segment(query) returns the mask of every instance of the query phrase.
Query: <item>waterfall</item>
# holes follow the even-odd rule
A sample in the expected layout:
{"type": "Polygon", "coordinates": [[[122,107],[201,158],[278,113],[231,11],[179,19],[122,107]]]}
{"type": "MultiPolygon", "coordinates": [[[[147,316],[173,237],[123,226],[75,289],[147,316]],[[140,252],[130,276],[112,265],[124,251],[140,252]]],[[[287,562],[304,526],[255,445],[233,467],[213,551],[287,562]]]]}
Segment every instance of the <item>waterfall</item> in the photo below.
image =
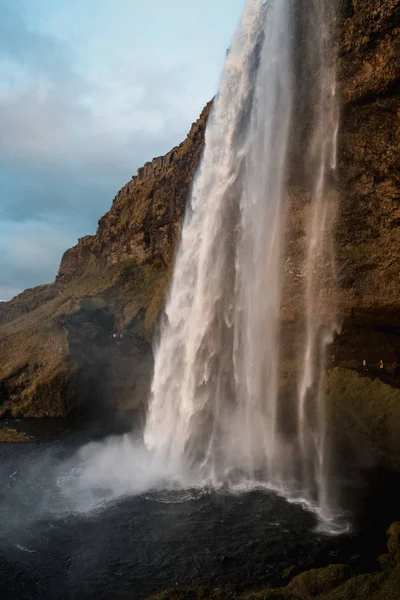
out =
{"type": "Polygon", "coordinates": [[[204,154],[192,188],[155,356],[155,367],[145,434],[146,446],[164,459],[170,473],[196,472],[200,480],[214,485],[252,480],[294,494],[312,487],[315,501],[321,505],[326,502],[324,379],[324,355],[334,330],[334,308],[325,306],[326,288],[320,282],[327,280],[334,286],[334,259],[331,229],[334,203],[328,182],[336,167],[336,146],[338,114],[329,27],[334,14],[323,0],[248,0],[241,22],[230,49],[206,131],[204,154]],[[294,162],[302,173],[312,196],[309,208],[307,244],[304,259],[304,327],[298,371],[297,430],[288,436],[280,391],[280,369],[285,357],[281,350],[281,314],[286,243],[285,209],[288,192],[288,179],[294,162]],[[298,136],[296,126],[304,121],[308,133],[298,136]],[[317,410],[317,422],[309,415],[317,410]]]}
{"type": "Polygon", "coordinates": [[[315,481],[321,515],[327,520],[334,518],[335,505],[334,492],[329,485],[329,449],[326,438],[327,419],[325,401],[326,351],[338,329],[335,301],[336,273],[333,231],[336,213],[336,198],[331,181],[337,170],[337,142],[339,126],[339,107],[336,95],[336,76],[330,28],[334,17],[334,3],[311,0],[309,9],[313,15],[313,29],[319,34],[310,36],[305,52],[308,56],[309,66],[314,72],[314,87],[313,96],[315,108],[305,170],[311,194],[310,213],[307,230],[307,248],[305,258],[305,332],[298,383],[298,425],[303,483],[306,495],[315,481]]]}

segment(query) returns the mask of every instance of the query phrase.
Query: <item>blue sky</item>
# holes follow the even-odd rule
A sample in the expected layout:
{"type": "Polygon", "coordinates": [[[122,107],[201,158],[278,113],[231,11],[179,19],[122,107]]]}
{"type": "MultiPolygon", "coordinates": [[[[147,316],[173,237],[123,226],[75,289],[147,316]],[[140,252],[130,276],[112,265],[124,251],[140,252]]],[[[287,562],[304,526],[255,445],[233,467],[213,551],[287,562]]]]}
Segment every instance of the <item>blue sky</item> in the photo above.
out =
{"type": "Polygon", "coordinates": [[[113,197],[144,162],[164,153],[182,140],[205,104],[216,92],[225,54],[240,18],[246,0],[40,0],[0,0],[0,300],[7,300],[22,290],[54,279],[63,251],[76,243],[78,237],[95,232],[98,219],[109,209],[113,197]]]}

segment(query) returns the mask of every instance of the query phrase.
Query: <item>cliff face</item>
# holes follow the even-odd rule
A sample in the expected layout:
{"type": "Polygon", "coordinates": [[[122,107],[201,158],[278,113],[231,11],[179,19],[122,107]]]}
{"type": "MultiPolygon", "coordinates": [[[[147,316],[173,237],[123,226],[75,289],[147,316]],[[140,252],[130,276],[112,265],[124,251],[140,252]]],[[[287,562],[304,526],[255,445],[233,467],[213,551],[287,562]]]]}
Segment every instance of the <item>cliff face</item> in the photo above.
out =
{"type": "MultiPolygon", "coordinates": [[[[336,308],[345,316],[353,308],[357,310],[389,310],[398,308],[399,271],[397,259],[400,249],[400,128],[399,123],[400,99],[400,0],[368,0],[342,0],[336,45],[338,56],[336,68],[341,105],[336,192],[337,211],[335,215],[334,236],[339,294],[335,294],[336,308]]],[[[304,182],[292,175],[292,186],[288,214],[289,259],[286,268],[288,275],[286,283],[289,312],[295,312],[300,303],[301,287],[299,283],[303,277],[305,230],[307,226],[310,194],[304,182]]]]}
{"type": "Polygon", "coordinates": [[[353,2],[353,9],[344,20],[340,46],[341,54],[338,67],[343,103],[340,144],[340,156],[341,206],[337,230],[338,260],[343,305],[361,308],[398,308],[399,302],[398,296],[399,276],[398,260],[400,248],[400,97],[400,2],[396,0],[362,2],[358,0],[353,2]]]}
{"type": "Polygon", "coordinates": [[[179,234],[188,193],[202,150],[205,126],[212,103],[208,103],[199,120],[194,123],[186,140],[166,155],[155,159],[138,170],[138,174],[117,193],[111,209],[100,221],[96,235],[82,238],[77,246],[66,252],[62,260],[57,281],[66,283],[80,276],[92,265],[103,268],[130,262],[140,265],[151,264],[166,269],[170,267],[179,234]]]}
{"type": "MultiPolygon", "coordinates": [[[[400,0],[342,0],[337,32],[338,61],[336,67],[341,106],[338,146],[338,171],[332,196],[334,225],[333,231],[336,260],[337,280],[333,294],[325,281],[326,305],[332,300],[332,310],[338,313],[341,332],[336,338],[329,352],[329,370],[327,393],[330,424],[355,442],[369,443],[387,457],[400,457],[400,373],[394,373],[393,361],[400,363],[400,309],[399,284],[400,228],[400,0]],[[369,367],[369,376],[361,380],[357,372],[365,358],[369,367]],[[379,360],[384,361],[384,374],[379,374],[379,360]]],[[[294,392],[293,366],[296,357],[295,336],[296,322],[301,319],[304,278],[305,233],[310,202],[310,191],[294,176],[288,206],[287,234],[289,255],[285,268],[285,300],[284,355],[288,358],[282,383],[289,398],[294,392]]]]}
{"type": "MultiPolygon", "coordinates": [[[[184,142],[165,156],[146,164],[116,196],[111,209],[100,221],[96,235],[86,237],[64,255],[55,284],[27,291],[9,303],[0,304],[0,413],[27,416],[64,415],[76,408],[99,404],[133,410],[146,395],[152,364],[151,339],[168,283],[188,192],[202,152],[205,126],[210,109],[208,105],[184,142]],[[122,334],[122,339],[110,337],[114,333],[122,334]]],[[[357,383],[350,378],[366,353],[370,362],[400,360],[399,272],[398,259],[400,248],[400,130],[399,126],[400,24],[400,0],[340,0],[340,15],[337,25],[338,62],[337,69],[341,102],[341,119],[339,139],[338,202],[335,231],[339,288],[338,307],[343,319],[342,334],[335,342],[336,366],[340,373],[333,375],[333,403],[336,407],[335,382],[346,378],[349,396],[357,383]]],[[[302,183],[294,178],[289,199],[287,285],[287,314],[292,318],[296,311],[303,275],[298,258],[303,256],[309,194],[302,183]]],[[[349,413],[339,418],[349,418],[360,408],[349,401],[349,413]]],[[[388,385],[395,395],[400,393],[390,379],[380,384],[388,385]]]]}
{"type": "Polygon", "coordinates": [[[343,101],[339,157],[340,207],[336,230],[337,261],[340,290],[339,302],[344,316],[341,335],[337,339],[333,350],[337,358],[337,366],[330,374],[328,388],[332,411],[336,421],[350,436],[367,440],[388,456],[400,458],[400,405],[399,374],[394,372],[392,364],[400,360],[400,298],[399,294],[400,214],[400,0],[347,2],[348,17],[344,19],[341,32],[338,71],[343,101]],[[368,361],[370,377],[362,381],[355,373],[364,358],[368,361]],[[380,360],[384,361],[385,373],[380,377],[377,366],[380,360]]]}
{"type": "Polygon", "coordinates": [[[166,155],[146,164],[115,197],[110,211],[100,220],[96,235],[83,237],[75,247],[65,252],[55,283],[26,291],[10,302],[0,304],[0,415],[23,416],[64,416],[77,409],[118,408],[135,411],[146,396],[152,365],[151,339],[170,275],[174,253],[181,226],[186,201],[191,183],[202,152],[205,126],[210,109],[210,102],[190,131],[185,141],[166,155]]]}

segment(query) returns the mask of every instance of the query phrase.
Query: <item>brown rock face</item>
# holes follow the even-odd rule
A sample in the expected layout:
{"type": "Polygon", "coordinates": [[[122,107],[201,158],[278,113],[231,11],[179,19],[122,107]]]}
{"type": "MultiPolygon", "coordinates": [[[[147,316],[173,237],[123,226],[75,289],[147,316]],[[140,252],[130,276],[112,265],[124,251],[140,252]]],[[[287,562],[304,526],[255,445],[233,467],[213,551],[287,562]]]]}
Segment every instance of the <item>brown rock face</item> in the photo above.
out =
{"type": "Polygon", "coordinates": [[[341,124],[340,151],[341,212],[338,224],[337,236],[339,273],[343,307],[356,307],[372,309],[398,308],[400,232],[400,113],[400,2],[396,0],[359,2],[353,1],[353,14],[343,20],[340,45],[341,51],[338,68],[343,100],[341,124]]]}
{"type": "MultiPolygon", "coordinates": [[[[10,302],[0,304],[0,414],[63,416],[76,408],[102,405],[134,410],[145,397],[152,366],[151,339],[171,273],[174,253],[181,228],[186,200],[202,152],[205,126],[210,109],[208,105],[184,142],[166,155],[146,164],[116,196],[110,210],[100,221],[96,235],[83,237],[76,246],[64,253],[56,283],[25,292],[10,302]],[[110,337],[114,333],[123,334],[122,339],[110,337]]],[[[339,0],[340,10],[337,26],[338,61],[337,70],[342,107],[339,140],[338,207],[335,231],[338,279],[337,304],[343,319],[342,334],[336,339],[334,348],[342,386],[347,369],[355,369],[365,357],[370,362],[400,360],[399,264],[400,238],[400,128],[399,124],[400,26],[400,0],[339,0]]],[[[285,313],[291,320],[298,309],[299,292],[304,276],[299,258],[304,256],[306,226],[310,195],[305,182],[296,173],[294,163],[288,205],[288,259],[285,265],[285,313]]],[[[377,410],[377,403],[369,407],[365,430],[372,411],[377,410]]],[[[359,403],[351,401],[349,411],[359,410],[359,403]]],[[[285,349],[290,357],[292,352],[289,335],[285,349]]],[[[294,132],[295,138],[301,140],[302,134],[294,132]]]]}
{"type": "Polygon", "coordinates": [[[82,238],[77,245],[64,254],[55,283],[26,291],[10,302],[0,305],[0,415],[49,417],[64,416],[77,409],[120,408],[124,410],[136,410],[146,397],[152,365],[151,338],[170,275],[174,252],[180,231],[188,191],[201,156],[206,122],[211,106],[210,102],[190,131],[185,141],[166,155],[146,164],[116,196],[111,209],[100,221],[96,235],[82,238]]]}
{"type": "MultiPolygon", "coordinates": [[[[336,68],[341,100],[341,110],[338,146],[338,175],[336,185],[338,198],[335,219],[335,238],[337,277],[335,300],[341,314],[346,315],[352,310],[395,310],[398,306],[400,234],[400,99],[400,0],[368,0],[341,0],[337,27],[337,40],[338,60],[336,68]]],[[[305,232],[309,217],[310,191],[299,176],[298,167],[301,162],[301,145],[299,156],[294,157],[288,206],[287,232],[288,258],[285,268],[285,307],[295,313],[301,302],[301,282],[304,276],[305,232]]]]}
{"type": "Polygon", "coordinates": [[[379,561],[382,566],[387,568],[388,567],[394,568],[400,564],[400,522],[396,522],[391,525],[387,531],[388,544],[387,542],[388,553],[383,555],[379,557],[379,561]]]}
{"type": "Polygon", "coordinates": [[[400,359],[400,307],[399,284],[400,228],[400,4],[399,0],[368,0],[348,0],[342,3],[343,16],[340,25],[338,73],[342,102],[339,142],[339,183],[340,201],[335,233],[338,275],[338,304],[343,322],[341,335],[336,338],[332,352],[340,369],[331,373],[328,392],[337,425],[349,430],[349,436],[359,435],[390,456],[399,458],[398,429],[400,423],[397,412],[400,395],[398,373],[392,365],[400,359]],[[360,368],[363,359],[367,360],[369,368],[367,381],[363,382],[353,373],[360,368]],[[380,360],[384,361],[384,372],[380,374],[378,366],[380,360]]]}
{"type": "Polygon", "coordinates": [[[161,268],[168,268],[172,261],[174,251],[179,234],[189,189],[202,152],[204,132],[207,119],[211,106],[211,102],[205,108],[199,120],[194,123],[186,140],[163,157],[156,158],[138,170],[138,174],[117,193],[111,209],[99,222],[98,230],[95,236],[87,236],[79,240],[78,245],[65,253],[61,263],[57,281],[65,283],[84,273],[90,265],[98,267],[107,267],[134,261],[137,265],[156,264],[161,268]]]}

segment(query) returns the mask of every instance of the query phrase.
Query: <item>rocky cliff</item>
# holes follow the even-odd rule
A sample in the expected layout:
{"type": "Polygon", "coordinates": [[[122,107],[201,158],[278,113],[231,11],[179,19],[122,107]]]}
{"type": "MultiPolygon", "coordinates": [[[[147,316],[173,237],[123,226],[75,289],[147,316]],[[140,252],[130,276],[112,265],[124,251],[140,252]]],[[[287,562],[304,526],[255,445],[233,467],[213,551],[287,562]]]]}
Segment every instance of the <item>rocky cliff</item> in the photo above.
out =
{"type": "MultiPolygon", "coordinates": [[[[393,369],[393,362],[400,363],[400,300],[399,293],[400,219],[400,0],[341,0],[336,39],[338,59],[336,66],[341,106],[338,146],[338,171],[331,202],[336,202],[334,233],[337,279],[332,297],[332,310],[338,313],[340,332],[330,350],[327,389],[331,423],[354,440],[362,440],[381,450],[385,456],[400,457],[400,372],[393,369]],[[360,379],[359,371],[364,358],[369,366],[368,377],[360,379]],[[384,361],[384,373],[379,373],[379,360],[384,361]]],[[[301,319],[306,229],[310,198],[309,190],[294,172],[288,205],[287,236],[289,249],[285,272],[285,342],[284,355],[289,358],[284,366],[284,385],[288,396],[293,395],[293,368],[296,352],[294,341],[297,322],[301,319]]],[[[328,284],[326,289],[327,297],[331,291],[328,284]]]]}
{"type": "Polygon", "coordinates": [[[336,365],[329,375],[328,392],[336,422],[352,436],[361,436],[388,455],[400,457],[400,375],[391,366],[400,359],[400,298],[399,294],[400,216],[400,0],[352,0],[344,2],[345,11],[340,30],[338,73],[342,102],[339,144],[339,183],[340,205],[336,229],[337,262],[339,285],[339,306],[342,316],[341,335],[337,337],[332,352],[336,357],[336,365]],[[361,380],[357,373],[363,359],[369,363],[369,377],[361,380]],[[385,373],[378,375],[378,362],[384,360],[385,373]]]}
{"type": "MultiPolygon", "coordinates": [[[[0,304],[0,414],[18,416],[58,416],[82,408],[103,406],[135,411],[145,397],[152,365],[151,339],[168,283],[189,189],[202,152],[205,126],[211,108],[208,104],[184,142],[165,156],[146,164],[115,197],[111,209],[100,221],[96,235],[82,238],[76,246],[65,253],[55,283],[27,291],[10,302],[0,304]]],[[[328,392],[336,422],[352,423],[352,431],[368,436],[374,419],[374,444],[400,456],[400,389],[395,374],[389,372],[381,380],[365,379],[361,391],[357,369],[364,357],[373,365],[381,359],[388,364],[400,359],[400,314],[398,257],[400,249],[400,129],[399,122],[400,100],[400,0],[340,0],[340,15],[336,23],[338,55],[337,70],[341,103],[341,119],[339,136],[338,203],[335,231],[338,279],[337,307],[341,316],[342,332],[334,342],[335,368],[330,371],[328,392]]],[[[298,258],[304,255],[304,236],[309,194],[302,181],[293,176],[290,196],[288,225],[287,304],[285,314],[292,323],[298,306],[299,290],[297,283],[303,276],[298,258]]],[[[286,347],[290,355],[290,330],[286,347]]]]}
{"type": "Polygon", "coordinates": [[[100,220],[96,235],[81,238],[77,245],[64,254],[56,280],[53,284],[25,291],[10,302],[0,304],[0,416],[64,416],[77,409],[104,408],[135,410],[146,396],[152,364],[151,339],[170,275],[174,252],[179,235],[187,196],[202,152],[205,126],[210,109],[210,102],[190,131],[185,141],[166,155],[146,164],[118,193],[109,212],[100,220]]]}

